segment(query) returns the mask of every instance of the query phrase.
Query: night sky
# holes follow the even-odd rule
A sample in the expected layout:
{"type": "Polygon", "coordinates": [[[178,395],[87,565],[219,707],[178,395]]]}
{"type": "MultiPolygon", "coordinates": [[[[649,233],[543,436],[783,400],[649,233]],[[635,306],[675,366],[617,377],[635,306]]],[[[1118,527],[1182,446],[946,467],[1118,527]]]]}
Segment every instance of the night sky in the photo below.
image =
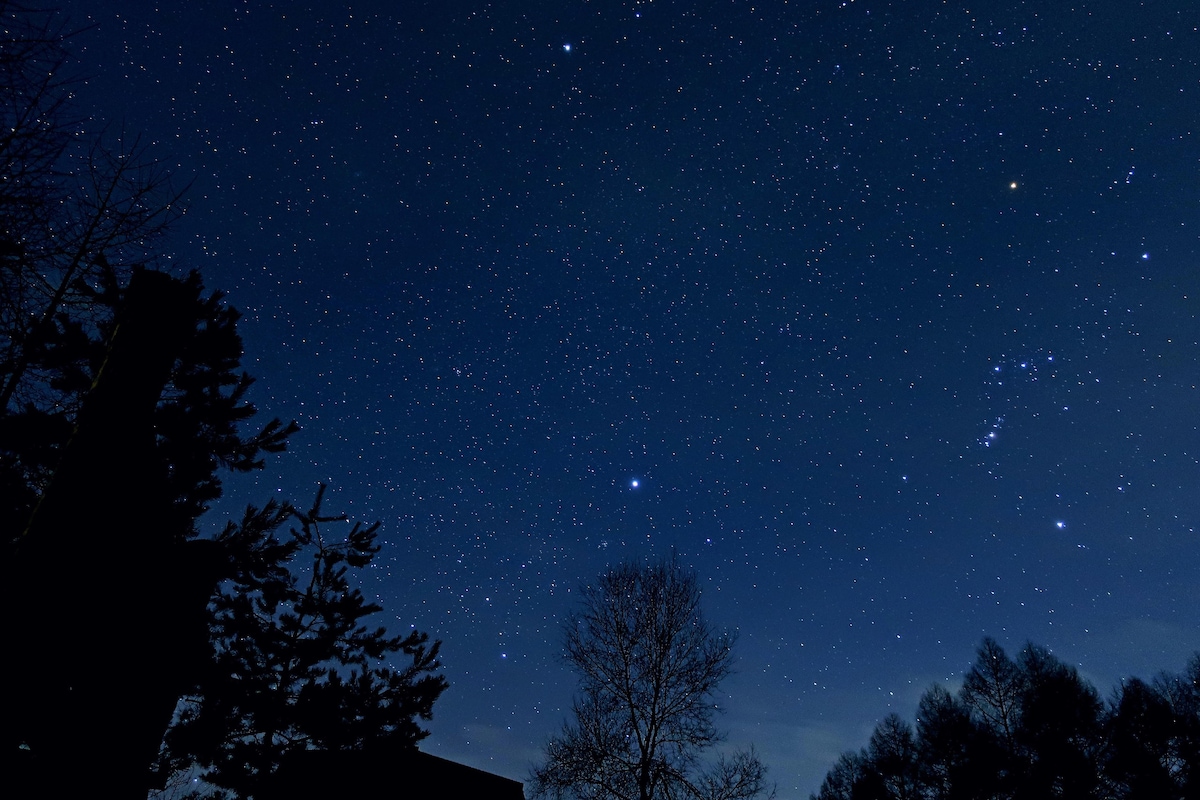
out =
{"type": "Polygon", "coordinates": [[[301,423],[290,450],[252,480],[229,481],[227,502],[201,522],[216,531],[225,512],[278,495],[306,504],[321,480],[332,485],[325,508],[383,522],[384,550],[364,580],[398,630],[412,624],[440,639],[449,689],[437,704],[425,750],[520,780],[565,718],[575,680],[560,660],[560,622],[583,584],[619,560],[677,556],[698,574],[709,620],[738,632],[738,672],[722,686],[729,746],[756,745],[784,799],[808,797],[841,750],[864,745],[873,725],[891,710],[911,719],[920,693],[935,681],[953,688],[986,634],[1014,653],[1028,640],[1047,646],[1107,693],[1121,677],[1181,669],[1200,644],[1200,12],[1194,0],[995,2],[575,2],[71,2],[63,6],[75,26],[95,26],[75,38],[81,108],[146,143],[190,188],[191,210],[164,246],[180,269],[196,268],[239,309],[259,409],[301,423]]]}

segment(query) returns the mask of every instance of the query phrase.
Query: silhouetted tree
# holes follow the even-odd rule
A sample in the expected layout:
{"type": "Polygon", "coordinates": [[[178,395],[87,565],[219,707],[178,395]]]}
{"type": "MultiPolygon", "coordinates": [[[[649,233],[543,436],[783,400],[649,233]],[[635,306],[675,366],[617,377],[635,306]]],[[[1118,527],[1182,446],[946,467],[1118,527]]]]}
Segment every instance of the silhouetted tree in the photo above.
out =
{"type": "Polygon", "coordinates": [[[170,176],[136,142],[109,150],[72,109],[67,42],[74,34],[58,14],[8,0],[0,0],[0,541],[7,545],[18,535],[60,457],[82,401],[106,353],[107,332],[122,301],[117,288],[127,286],[134,267],[155,262],[155,243],[181,211],[180,194],[171,188],[170,176]]]}
{"type": "Polygon", "coordinates": [[[918,800],[923,797],[917,743],[911,726],[895,714],[889,714],[874,729],[867,748],[857,753],[844,753],[826,776],[815,800],[918,800]]]}
{"type": "Polygon", "coordinates": [[[928,800],[976,800],[1064,798],[1107,800],[1198,800],[1195,776],[1200,773],[1200,653],[1180,676],[1162,675],[1151,685],[1135,679],[1125,682],[1106,710],[1094,688],[1046,649],[1029,643],[1013,661],[993,639],[985,638],[957,696],[935,685],[924,694],[919,704],[915,734],[900,718],[890,714],[876,728],[866,749],[843,754],[827,775],[815,800],[889,800],[906,797],[928,800]]]}
{"type": "Polygon", "coordinates": [[[917,712],[917,740],[919,752],[920,780],[930,800],[981,800],[992,797],[1001,782],[1001,770],[1004,762],[1002,750],[992,731],[974,722],[966,705],[940,686],[933,686],[922,695],[917,712]]]}
{"type": "Polygon", "coordinates": [[[73,392],[61,385],[61,369],[75,339],[99,320],[111,318],[112,308],[96,301],[104,283],[127,282],[132,267],[152,263],[159,238],[181,212],[181,193],[171,188],[170,175],[137,143],[118,139],[113,150],[106,146],[101,135],[88,130],[89,121],[73,114],[66,42],[73,34],[59,15],[7,0],[0,2],[0,197],[0,410],[30,406],[49,412],[61,407],[73,392]]]}
{"type": "Polygon", "coordinates": [[[582,589],[582,610],[571,615],[565,623],[565,658],[580,676],[580,694],[574,702],[573,719],[547,745],[545,763],[533,771],[530,788],[535,796],[590,798],[709,798],[727,800],[756,797],[766,792],[765,768],[753,753],[741,752],[704,770],[699,756],[721,739],[713,723],[716,688],[732,667],[732,636],[714,631],[702,617],[697,579],[672,561],[643,566],[626,563],[611,569],[594,585],[582,589]]]}
{"type": "Polygon", "coordinates": [[[219,456],[245,455],[253,460],[261,449],[279,449],[291,427],[273,423],[261,437],[240,438],[230,426],[248,409],[223,402],[236,394],[239,343],[230,318],[223,347],[234,347],[232,360],[207,336],[222,325],[209,325],[198,279],[183,282],[161,273],[142,271],[133,274],[92,388],[86,394],[59,459],[44,486],[26,485],[37,501],[25,524],[9,524],[21,534],[3,544],[7,574],[1,590],[12,620],[10,631],[21,650],[37,656],[6,661],[6,685],[22,688],[5,694],[0,721],[4,762],[11,774],[27,775],[34,789],[39,776],[55,775],[64,794],[75,796],[83,788],[68,781],[88,781],[103,765],[115,796],[145,793],[147,771],[180,693],[194,680],[193,664],[206,643],[205,606],[218,581],[228,571],[228,556],[213,542],[197,541],[193,515],[212,486],[182,484],[180,479],[197,475],[178,468],[170,447],[186,425],[156,424],[164,413],[201,423],[202,429],[227,432],[231,439],[191,437],[192,446],[204,450],[212,460],[206,477],[213,482],[219,456]],[[212,391],[165,394],[174,377],[200,372],[212,377],[212,391]],[[123,740],[98,732],[119,716],[128,730],[123,740]]]}
{"type": "Polygon", "coordinates": [[[213,655],[194,691],[183,699],[176,722],[167,733],[158,770],[161,778],[202,767],[204,780],[248,798],[264,786],[283,758],[301,749],[411,749],[428,734],[416,721],[431,719],[432,705],[448,684],[437,672],[439,643],[430,644],[426,634],[389,635],[384,628],[367,628],[362,619],[382,609],[349,585],[348,569],[365,567],[380,548],[374,543],[378,526],[353,525],[343,534],[331,539],[328,528],[348,524],[344,518],[320,515],[322,488],[311,510],[304,514],[278,503],[248,510],[240,525],[230,524],[216,540],[241,554],[235,579],[223,586],[213,600],[213,655]],[[395,669],[382,662],[395,654],[403,654],[408,662],[395,669]],[[290,518],[299,523],[282,539],[275,534],[290,518]]]}
{"type": "Polygon", "coordinates": [[[858,753],[850,752],[842,753],[826,775],[818,793],[813,796],[816,800],[854,800],[863,796],[870,790],[866,785],[868,756],[864,750],[858,753]]]}
{"type": "Polygon", "coordinates": [[[384,744],[410,748],[426,734],[415,721],[427,718],[446,681],[437,675],[436,649],[421,632],[395,636],[360,626],[359,619],[380,609],[349,587],[346,569],[362,567],[374,556],[376,527],[354,527],[340,542],[322,538],[320,508],[298,515],[289,506],[269,506],[211,540],[199,538],[197,519],[221,493],[218,469],[250,470],[262,466],[262,454],[282,449],[295,426],[273,421],[252,437],[237,430],[255,411],[243,398],[252,381],[239,368],[242,343],[236,332],[237,315],[215,295],[206,298],[196,275],[183,282],[159,273],[135,272],[129,291],[114,290],[120,305],[143,309],[134,316],[124,310],[100,331],[114,333],[94,387],[87,393],[61,461],[40,493],[36,481],[27,485],[38,512],[5,552],[18,577],[5,586],[7,605],[17,611],[16,639],[41,658],[21,661],[6,671],[26,690],[7,694],[2,722],[7,763],[16,764],[31,792],[68,764],[85,783],[104,765],[117,795],[153,782],[148,772],[180,694],[187,695],[159,762],[157,782],[199,765],[214,783],[249,796],[287,752],[298,747],[335,749],[384,744]],[[123,612],[114,619],[94,618],[65,638],[56,625],[103,596],[123,612]],[[105,659],[98,665],[74,657],[75,652],[106,653],[116,635],[126,640],[121,659],[105,659]],[[120,716],[131,734],[103,739],[93,726],[120,716]],[[292,516],[300,527],[281,543],[272,533],[292,516]],[[307,551],[313,559],[302,567],[293,563],[307,551]],[[157,286],[149,296],[138,286],[157,286]]]}
{"type": "MultiPolygon", "coordinates": [[[[263,455],[282,451],[296,426],[273,418],[256,433],[246,434],[239,428],[252,419],[257,410],[245,397],[254,380],[239,369],[243,348],[236,327],[240,314],[224,304],[221,292],[206,296],[199,276],[195,272],[181,282],[166,316],[184,327],[179,343],[168,357],[166,378],[157,387],[145,421],[153,428],[156,461],[162,463],[162,480],[171,499],[170,519],[158,520],[160,530],[187,537],[195,536],[194,522],[221,493],[220,470],[246,472],[263,466],[263,455]]],[[[58,374],[50,382],[64,391],[61,405],[49,412],[33,406],[0,412],[0,524],[5,535],[2,546],[13,547],[60,461],[78,420],[78,408],[109,355],[117,311],[128,304],[128,286],[108,283],[95,302],[114,308],[114,318],[99,323],[92,335],[81,334],[71,348],[79,356],[70,363],[57,363],[58,374]]],[[[162,332],[148,334],[161,339],[162,332]]]]}
{"type": "Polygon", "coordinates": [[[1178,733],[1178,722],[1166,697],[1142,680],[1134,678],[1125,682],[1118,691],[1107,720],[1107,745],[1104,760],[1104,773],[1110,795],[1128,800],[1175,800],[1182,796],[1177,780],[1178,766],[1174,756],[1172,743],[1178,733]]]}
{"type": "Polygon", "coordinates": [[[1169,707],[1172,719],[1171,733],[1167,758],[1170,772],[1179,788],[1180,795],[1188,800],[1200,800],[1200,652],[1192,657],[1183,673],[1178,675],[1162,674],[1153,683],[1156,693],[1164,699],[1169,707]]]}
{"type": "Polygon", "coordinates": [[[965,676],[962,692],[962,701],[976,721],[992,731],[1008,750],[1014,749],[1021,697],[1024,690],[1024,677],[1018,665],[1012,661],[994,639],[986,637],[977,652],[976,662],[965,676]]]}
{"type": "Polygon", "coordinates": [[[1100,717],[1103,706],[1095,689],[1079,677],[1075,668],[1064,664],[1044,648],[1029,643],[1021,652],[1020,661],[1023,689],[1019,706],[1019,722],[1016,734],[1018,771],[1016,793],[1019,797],[1091,798],[1096,796],[1099,779],[1099,753],[1103,743],[1100,717]]]}
{"type": "Polygon", "coordinates": [[[873,732],[867,748],[868,758],[873,766],[873,771],[879,778],[879,800],[918,800],[920,793],[918,769],[918,750],[912,727],[895,713],[886,716],[873,732]]]}

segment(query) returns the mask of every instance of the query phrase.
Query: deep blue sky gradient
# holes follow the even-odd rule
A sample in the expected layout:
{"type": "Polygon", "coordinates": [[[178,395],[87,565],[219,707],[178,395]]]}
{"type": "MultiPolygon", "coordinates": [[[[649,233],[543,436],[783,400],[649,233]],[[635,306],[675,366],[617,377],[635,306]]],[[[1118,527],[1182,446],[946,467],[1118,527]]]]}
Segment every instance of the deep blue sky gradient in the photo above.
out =
{"type": "Polygon", "coordinates": [[[1200,9],[1185,0],[960,3],[920,2],[210,2],[170,4],[116,0],[63,6],[77,25],[81,106],[142,139],[192,187],[190,212],[167,244],[181,268],[197,267],[246,314],[242,329],[262,411],[301,422],[293,447],[253,481],[231,483],[228,509],[277,494],[303,502],[326,480],[330,507],[382,523],[387,546],[367,580],[393,620],[439,636],[451,688],[437,705],[426,750],[521,780],[568,710],[574,679],[559,661],[559,623],[579,587],[615,561],[676,554],[699,575],[710,620],[739,632],[739,672],[724,685],[729,746],[756,745],[785,799],[807,797],[841,750],[859,746],[889,710],[911,717],[919,694],[934,681],[954,684],[986,634],[1015,651],[1028,639],[1047,646],[1107,692],[1121,677],[1179,668],[1200,645],[1200,324],[1200,9]]]}

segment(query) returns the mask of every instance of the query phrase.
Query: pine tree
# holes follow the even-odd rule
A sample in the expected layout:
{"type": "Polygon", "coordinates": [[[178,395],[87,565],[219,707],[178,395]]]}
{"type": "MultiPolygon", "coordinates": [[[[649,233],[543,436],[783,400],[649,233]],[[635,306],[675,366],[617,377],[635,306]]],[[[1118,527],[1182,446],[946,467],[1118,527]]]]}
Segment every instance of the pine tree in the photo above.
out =
{"type": "Polygon", "coordinates": [[[279,449],[293,427],[274,422],[258,437],[240,438],[230,425],[254,410],[235,400],[238,395],[237,358],[221,359],[222,350],[204,345],[214,327],[232,334],[223,341],[240,355],[240,343],[230,325],[210,325],[198,278],[183,282],[161,273],[137,270],[123,296],[95,380],[72,419],[71,432],[45,485],[28,485],[37,494],[34,509],[4,552],[8,576],[1,589],[18,648],[37,657],[6,661],[7,685],[22,688],[6,694],[0,720],[5,763],[31,795],[45,791],[44,781],[53,776],[66,796],[77,795],[101,769],[110,775],[114,796],[145,794],[148,770],[179,694],[195,681],[194,664],[208,637],[204,617],[209,595],[231,568],[230,556],[218,543],[198,540],[194,516],[201,499],[212,495],[220,460],[249,469],[262,449],[279,449]],[[192,446],[206,455],[207,470],[198,486],[183,484],[171,446],[183,447],[177,433],[189,427],[156,424],[164,413],[199,422],[199,430],[223,432],[228,436],[191,437],[192,446]],[[168,393],[178,375],[209,373],[212,391],[168,393]],[[124,741],[103,733],[116,717],[124,720],[127,733],[124,741]],[[230,452],[250,457],[250,463],[232,461],[230,452]]]}
{"type": "Polygon", "coordinates": [[[428,734],[416,721],[431,719],[432,705],[448,684],[437,672],[439,644],[418,631],[396,636],[364,624],[362,619],[382,609],[350,585],[348,570],[366,567],[379,548],[375,541],[378,525],[353,524],[345,533],[330,539],[329,528],[349,525],[344,518],[321,515],[322,486],[310,511],[302,513],[283,503],[248,510],[240,525],[230,524],[216,540],[241,556],[236,577],[223,586],[213,600],[213,654],[202,679],[182,701],[176,723],[168,732],[158,770],[163,780],[199,765],[207,782],[245,797],[254,796],[288,753],[308,749],[412,748],[428,734]],[[403,654],[408,662],[399,668],[386,665],[394,654],[403,654]],[[291,520],[298,524],[282,537],[276,533],[291,520]]]}

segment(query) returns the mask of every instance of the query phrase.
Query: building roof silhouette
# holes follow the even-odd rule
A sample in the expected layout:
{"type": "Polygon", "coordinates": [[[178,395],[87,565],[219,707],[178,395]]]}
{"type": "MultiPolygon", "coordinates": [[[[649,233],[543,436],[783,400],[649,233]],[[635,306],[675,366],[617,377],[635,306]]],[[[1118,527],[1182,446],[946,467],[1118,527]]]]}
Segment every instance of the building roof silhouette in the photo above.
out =
{"type": "Polygon", "coordinates": [[[524,800],[523,783],[416,750],[391,751],[374,749],[353,751],[305,751],[294,753],[285,760],[268,787],[257,795],[262,800],[300,800],[348,797],[372,799],[402,800],[406,798],[442,798],[492,800],[524,800]]]}

